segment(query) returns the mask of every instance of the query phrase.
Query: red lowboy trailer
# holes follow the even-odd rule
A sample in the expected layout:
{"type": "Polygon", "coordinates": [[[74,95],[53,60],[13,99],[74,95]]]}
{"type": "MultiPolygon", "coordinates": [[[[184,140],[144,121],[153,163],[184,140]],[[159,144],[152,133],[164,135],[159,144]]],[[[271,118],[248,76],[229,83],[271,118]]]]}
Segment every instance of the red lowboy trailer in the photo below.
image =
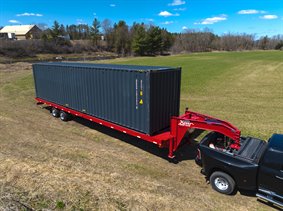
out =
{"type": "Polygon", "coordinates": [[[171,121],[170,126],[167,131],[151,136],[107,121],[86,114],[45,100],[40,98],[35,98],[38,104],[45,104],[48,106],[50,106],[64,116],[69,115],[80,117],[86,119],[90,121],[121,132],[155,144],[161,148],[169,148],[168,158],[175,158],[174,153],[178,148],[182,140],[186,133],[190,129],[197,129],[213,131],[220,133],[230,138],[233,142],[230,146],[230,148],[238,150],[240,147],[240,138],[241,134],[240,130],[231,124],[225,121],[209,116],[186,110],[184,114],[180,116],[176,117],[175,116],[171,117],[171,121]]]}

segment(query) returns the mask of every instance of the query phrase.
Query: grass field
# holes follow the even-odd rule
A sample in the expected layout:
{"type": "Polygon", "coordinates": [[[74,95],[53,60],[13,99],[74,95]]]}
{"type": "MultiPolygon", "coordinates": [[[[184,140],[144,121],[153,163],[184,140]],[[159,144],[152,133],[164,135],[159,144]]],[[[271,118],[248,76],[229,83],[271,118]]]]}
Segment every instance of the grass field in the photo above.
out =
{"type": "MultiPolygon", "coordinates": [[[[30,208],[37,210],[45,209],[58,210],[212,210],[269,210],[273,208],[258,202],[256,198],[242,195],[238,193],[234,196],[224,196],[213,191],[200,172],[200,168],[195,165],[190,147],[187,145],[178,153],[183,154],[188,153],[183,161],[175,165],[164,159],[166,151],[114,131],[95,125],[91,125],[87,122],[79,119],[65,123],[51,117],[48,110],[35,106],[33,81],[30,63],[17,63],[6,65],[0,65],[0,210],[26,210],[30,208]]],[[[283,133],[283,116],[282,112],[283,102],[283,52],[262,52],[208,53],[150,58],[130,58],[105,61],[109,63],[178,66],[183,68],[182,77],[181,112],[187,106],[194,111],[205,113],[228,121],[239,127],[244,135],[250,135],[266,139],[274,133],[283,133]]]]}

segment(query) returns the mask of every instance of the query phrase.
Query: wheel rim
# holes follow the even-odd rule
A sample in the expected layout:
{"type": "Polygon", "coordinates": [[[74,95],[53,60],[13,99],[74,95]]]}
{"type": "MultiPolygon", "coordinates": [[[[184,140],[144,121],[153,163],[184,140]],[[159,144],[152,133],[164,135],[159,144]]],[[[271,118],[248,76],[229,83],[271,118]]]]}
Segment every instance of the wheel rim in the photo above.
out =
{"type": "Polygon", "coordinates": [[[65,118],[65,116],[63,112],[61,114],[60,112],[60,117],[63,121],[65,118]]]}
{"type": "Polygon", "coordinates": [[[228,180],[226,180],[223,178],[217,177],[214,181],[214,183],[217,188],[222,191],[226,191],[229,187],[229,185],[227,181],[228,180]]]}
{"type": "Polygon", "coordinates": [[[52,114],[53,116],[57,116],[57,111],[56,110],[52,110],[52,114]]]}

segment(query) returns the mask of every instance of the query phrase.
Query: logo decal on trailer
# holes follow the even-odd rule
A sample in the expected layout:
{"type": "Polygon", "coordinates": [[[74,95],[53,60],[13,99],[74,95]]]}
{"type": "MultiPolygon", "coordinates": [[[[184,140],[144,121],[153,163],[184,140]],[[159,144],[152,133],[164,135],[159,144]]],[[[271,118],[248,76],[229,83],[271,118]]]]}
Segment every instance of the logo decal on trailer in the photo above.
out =
{"type": "Polygon", "coordinates": [[[192,124],[189,120],[180,120],[179,124],[177,125],[182,126],[189,127],[193,126],[193,122],[192,124]]]}

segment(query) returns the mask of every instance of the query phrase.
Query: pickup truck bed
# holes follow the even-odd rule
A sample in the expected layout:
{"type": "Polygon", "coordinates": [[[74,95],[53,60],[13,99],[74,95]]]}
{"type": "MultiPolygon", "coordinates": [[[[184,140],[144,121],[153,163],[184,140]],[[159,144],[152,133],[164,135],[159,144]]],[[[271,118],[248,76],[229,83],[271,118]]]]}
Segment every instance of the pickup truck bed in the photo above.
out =
{"type": "Polygon", "coordinates": [[[259,161],[262,155],[262,154],[266,148],[267,144],[266,142],[256,138],[248,137],[242,137],[241,140],[241,147],[239,151],[235,152],[235,156],[257,164],[259,161]]]}
{"type": "MultiPolygon", "coordinates": [[[[234,150],[224,145],[229,145],[228,143],[220,146],[217,143],[217,139],[225,140],[226,137],[222,134],[215,132],[211,132],[201,141],[200,145],[209,147],[210,143],[216,143],[216,150],[220,152],[225,153],[231,156],[236,157],[246,162],[252,163],[254,164],[258,164],[259,160],[267,146],[267,142],[264,141],[256,138],[250,137],[241,137],[240,142],[241,146],[239,150],[234,150]]],[[[221,143],[222,145],[222,140],[221,143]]]]}

